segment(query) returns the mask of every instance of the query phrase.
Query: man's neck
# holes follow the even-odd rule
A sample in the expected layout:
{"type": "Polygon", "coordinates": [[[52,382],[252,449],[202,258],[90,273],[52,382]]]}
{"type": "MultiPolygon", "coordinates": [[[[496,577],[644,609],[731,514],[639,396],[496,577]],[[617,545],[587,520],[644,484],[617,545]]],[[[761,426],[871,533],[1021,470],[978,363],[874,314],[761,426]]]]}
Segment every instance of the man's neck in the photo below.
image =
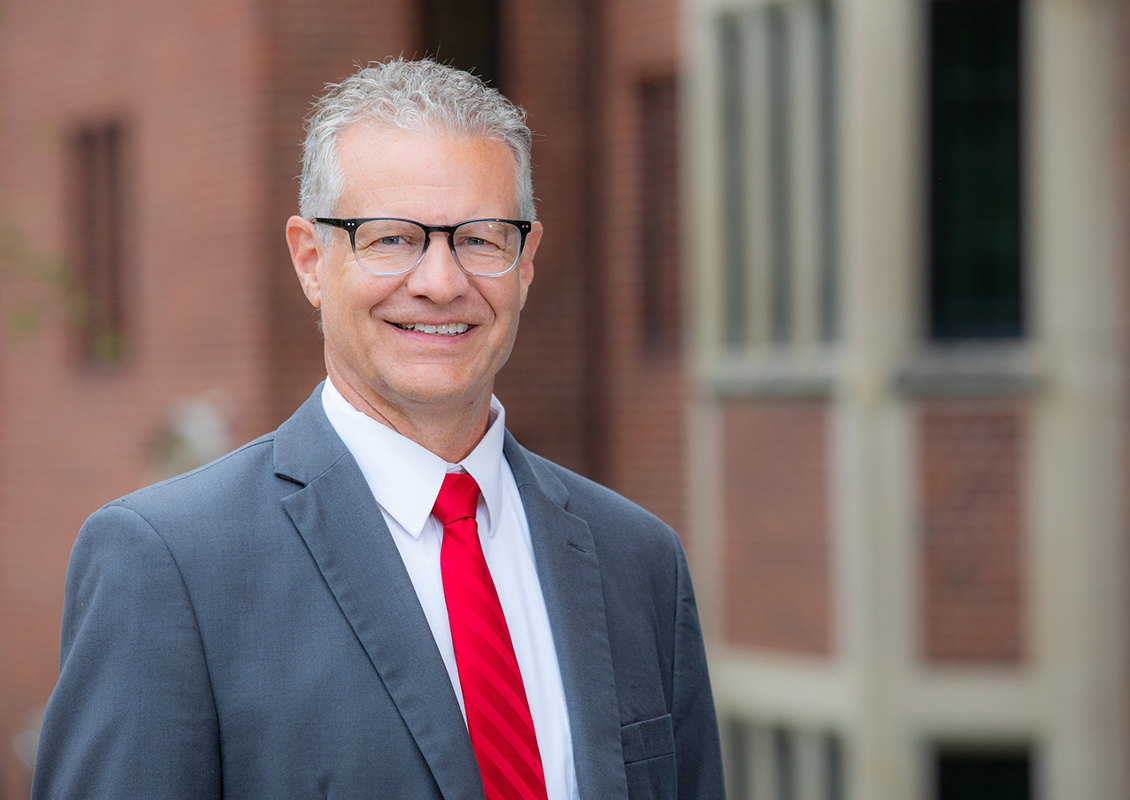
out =
{"type": "Polygon", "coordinates": [[[422,404],[409,410],[368,397],[345,380],[330,373],[328,378],[342,395],[354,408],[425,448],[449,463],[457,463],[471,453],[487,431],[490,415],[490,395],[488,391],[483,400],[464,409],[434,408],[422,404]]]}

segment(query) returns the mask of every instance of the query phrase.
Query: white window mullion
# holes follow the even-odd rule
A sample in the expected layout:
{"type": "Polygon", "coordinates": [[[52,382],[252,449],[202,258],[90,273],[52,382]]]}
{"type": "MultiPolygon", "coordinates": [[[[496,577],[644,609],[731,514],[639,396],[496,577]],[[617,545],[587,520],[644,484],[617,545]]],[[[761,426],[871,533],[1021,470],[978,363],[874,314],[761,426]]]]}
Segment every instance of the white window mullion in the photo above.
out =
{"type": "Polygon", "coordinates": [[[796,783],[795,800],[828,800],[828,788],[830,784],[827,735],[814,731],[798,729],[792,732],[796,769],[795,779],[796,783]]]}
{"type": "Polygon", "coordinates": [[[775,729],[765,725],[751,725],[748,730],[747,743],[749,764],[747,793],[750,800],[780,800],[782,788],[779,784],[780,771],[775,729]]]}

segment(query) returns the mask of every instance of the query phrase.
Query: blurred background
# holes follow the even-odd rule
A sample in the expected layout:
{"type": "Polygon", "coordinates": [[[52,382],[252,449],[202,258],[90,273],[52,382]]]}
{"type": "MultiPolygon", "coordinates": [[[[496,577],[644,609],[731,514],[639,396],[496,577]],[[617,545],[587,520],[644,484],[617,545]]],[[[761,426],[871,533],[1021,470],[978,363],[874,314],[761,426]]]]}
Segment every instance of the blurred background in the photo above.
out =
{"type": "Polygon", "coordinates": [[[281,423],[324,377],[319,334],[288,260],[283,223],[294,212],[303,116],[323,86],[371,60],[428,54],[476,72],[527,109],[535,133],[535,185],[546,233],[518,344],[496,387],[516,437],[530,448],[624,492],[678,528],[689,551],[708,643],[732,800],[1095,800],[1130,796],[1126,423],[1127,337],[1125,5],[1111,0],[5,0],[0,8],[0,798],[27,797],[40,715],[57,675],[60,616],[68,552],[86,515],[121,494],[205,462],[281,423]]]}

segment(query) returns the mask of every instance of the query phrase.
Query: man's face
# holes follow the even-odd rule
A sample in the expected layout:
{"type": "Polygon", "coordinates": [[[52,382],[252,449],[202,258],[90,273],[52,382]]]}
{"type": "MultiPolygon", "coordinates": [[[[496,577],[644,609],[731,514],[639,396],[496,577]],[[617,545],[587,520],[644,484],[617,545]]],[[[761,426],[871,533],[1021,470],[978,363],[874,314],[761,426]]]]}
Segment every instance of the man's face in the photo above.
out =
{"type": "MultiPolygon", "coordinates": [[[[443,234],[434,234],[422,262],[405,275],[385,277],[368,274],[355,260],[346,231],[333,229],[328,249],[313,241],[306,246],[312,268],[304,270],[293,233],[287,229],[300,278],[310,303],[321,309],[328,372],[347,396],[368,405],[387,418],[436,414],[485,412],[495,376],[510,355],[533,270],[533,259],[542,228],[535,222],[517,268],[502,277],[469,276],[456,264],[443,234]],[[453,336],[407,329],[411,325],[467,325],[466,331],[453,336]]],[[[345,180],[335,217],[397,217],[432,225],[449,225],[478,218],[516,218],[515,162],[506,144],[490,140],[456,138],[355,125],[342,135],[337,156],[345,180]]]]}

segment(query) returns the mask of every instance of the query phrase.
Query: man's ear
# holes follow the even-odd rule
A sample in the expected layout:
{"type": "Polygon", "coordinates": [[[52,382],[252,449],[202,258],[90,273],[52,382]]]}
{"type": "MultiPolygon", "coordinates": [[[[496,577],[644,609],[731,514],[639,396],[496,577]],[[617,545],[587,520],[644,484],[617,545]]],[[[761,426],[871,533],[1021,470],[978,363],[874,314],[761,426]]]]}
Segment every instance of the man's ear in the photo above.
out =
{"type": "Polygon", "coordinates": [[[520,308],[524,308],[529,286],[534,276],[534,258],[543,234],[542,222],[536,221],[532,225],[531,230],[526,239],[518,267],[520,286],[520,308]]]}
{"type": "Polygon", "coordinates": [[[321,243],[314,228],[314,224],[300,216],[293,216],[288,219],[286,229],[286,238],[295,270],[303,290],[309,302],[316,308],[321,307],[320,282],[318,269],[322,256],[321,243]]]}

